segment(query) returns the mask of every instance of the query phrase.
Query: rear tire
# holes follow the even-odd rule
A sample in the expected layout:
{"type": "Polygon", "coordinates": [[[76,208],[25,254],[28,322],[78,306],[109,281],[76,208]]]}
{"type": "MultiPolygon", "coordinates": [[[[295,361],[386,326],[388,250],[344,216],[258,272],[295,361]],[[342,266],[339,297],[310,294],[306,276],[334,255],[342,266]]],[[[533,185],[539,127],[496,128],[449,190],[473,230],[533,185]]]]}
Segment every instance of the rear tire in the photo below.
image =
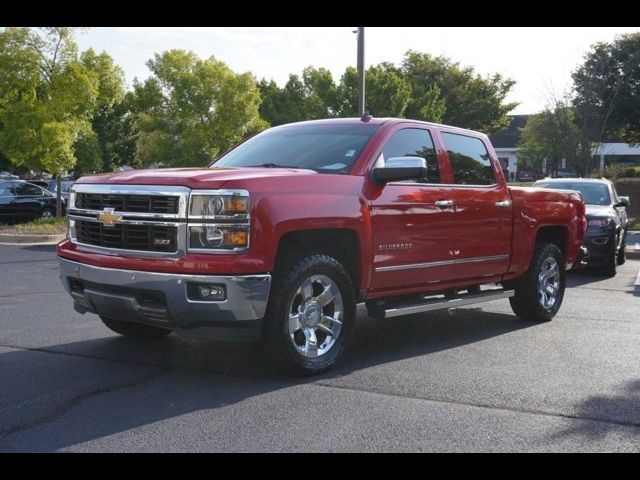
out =
{"type": "Polygon", "coordinates": [[[515,295],[509,299],[512,309],[517,316],[522,319],[535,322],[541,322],[550,321],[557,313],[562,303],[566,284],[566,278],[564,258],[562,253],[556,245],[551,243],[538,243],[534,252],[529,269],[519,284],[515,288],[515,295]]]}
{"type": "Polygon", "coordinates": [[[121,335],[137,338],[160,338],[170,334],[172,330],[152,326],[144,324],[118,320],[107,317],[100,316],[101,320],[109,329],[121,335]]]}
{"type": "Polygon", "coordinates": [[[51,209],[47,207],[42,209],[40,213],[38,218],[43,219],[47,219],[54,218],[55,216],[55,212],[51,209]]]}
{"type": "Polygon", "coordinates": [[[355,298],[354,289],[349,275],[345,268],[334,258],[321,254],[295,255],[285,259],[280,267],[276,270],[264,322],[263,348],[268,357],[282,370],[288,373],[299,375],[312,375],[322,373],[334,365],[342,353],[346,342],[355,320],[355,298]]]}

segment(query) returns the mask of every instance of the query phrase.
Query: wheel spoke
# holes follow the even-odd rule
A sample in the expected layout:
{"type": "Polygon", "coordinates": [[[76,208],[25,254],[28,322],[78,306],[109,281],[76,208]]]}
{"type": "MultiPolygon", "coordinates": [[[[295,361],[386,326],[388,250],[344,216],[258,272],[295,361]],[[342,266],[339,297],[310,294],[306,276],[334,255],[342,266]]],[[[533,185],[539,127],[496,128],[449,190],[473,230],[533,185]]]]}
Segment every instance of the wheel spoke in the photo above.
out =
{"type": "Polygon", "coordinates": [[[557,265],[558,264],[553,264],[553,265],[550,269],[545,272],[545,277],[548,279],[550,279],[558,275],[559,271],[557,265]]]}
{"type": "Polygon", "coordinates": [[[323,315],[321,320],[318,324],[318,328],[330,335],[334,337],[337,337],[340,331],[342,324],[343,323],[336,318],[334,318],[338,316],[337,313],[333,318],[327,315],[323,315]]]}
{"type": "Polygon", "coordinates": [[[339,294],[339,291],[335,283],[331,282],[317,298],[318,304],[323,307],[327,305],[332,302],[337,294],[339,294]]]}
{"type": "Polygon", "coordinates": [[[301,314],[298,313],[294,314],[290,314],[289,316],[289,320],[288,324],[289,328],[289,332],[292,334],[301,328],[300,319],[300,315],[301,314]]]}
{"type": "Polygon", "coordinates": [[[307,328],[303,330],[305,337],[305,352],[307,356],[312,357],[317,356],[318,352],[318,348],[316,335],[314,330],[310,328],[307,328]]]}
{"type": "Polygon", "coordinates": [[[301,294],[304,300],[306,300],[312,297],[313,295],[313,291],[312,282],[310,278],[308,278],[301,284],[300,289],[301,294]]]}
{"type": "Polygon", "coordinates": [[[548,294],[553,297],[556,295],[557,291],[558,290],[556,286],[552,284],[548,284],[545,289],[548,294]]]}

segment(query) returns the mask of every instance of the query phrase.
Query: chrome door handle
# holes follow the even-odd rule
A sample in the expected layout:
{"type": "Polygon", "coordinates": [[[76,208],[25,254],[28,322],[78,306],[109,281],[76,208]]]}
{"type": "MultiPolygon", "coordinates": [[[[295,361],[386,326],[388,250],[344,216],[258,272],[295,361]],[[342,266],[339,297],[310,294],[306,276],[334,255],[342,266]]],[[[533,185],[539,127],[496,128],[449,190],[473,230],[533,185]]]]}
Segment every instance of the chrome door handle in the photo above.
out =
{"type": "Polygon", "coordinates": [[[502,200],[504,201],[499,201],[495,202],[495,204],[497,207],[504,208],[508,208],[511,204],[512,203],[508,200],[502,200]]]}
{"type": "Polygon", "coordinates": [[[454,206],[454,201],[452,200],[439,200],[435,202],[435,204],[436,206],[441,208],[452,207],[454,206]]]}

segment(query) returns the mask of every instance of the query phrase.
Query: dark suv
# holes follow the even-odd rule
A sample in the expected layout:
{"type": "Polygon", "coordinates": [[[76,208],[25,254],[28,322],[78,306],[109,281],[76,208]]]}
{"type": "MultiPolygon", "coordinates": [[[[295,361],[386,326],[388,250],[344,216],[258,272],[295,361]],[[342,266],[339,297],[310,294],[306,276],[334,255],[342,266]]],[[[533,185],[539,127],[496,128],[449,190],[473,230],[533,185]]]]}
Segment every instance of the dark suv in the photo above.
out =
{"type": "Polygon", "coordinates": [[[537,187],[568,190],[577,190],[581,192],[586,204],[586,213],[588,224],[584,239],[585,245],[589,252],[588,265],[598,267],[607,277],[616,275],[617,265],[623,264],[625,260],[627,225],[627,215],[625,207],[631,203],[628,196],[618,196],[613,183],[606,179],[558,178],[560,179],[545,179],[537,182],[532,186],[537,187]]]}
{"type": "MultiPolygon", "coordinates": [[[[47,191],[40,187],[24,181],[16,180],[0,180],[0,221],[6,222],[10,221],[40,218],[47,218],[54,217],[56,212],[56,198],[52,193],[47,191]]],[[[65,208],[65,203],[63,200],[63,211],[65,208]]]]}

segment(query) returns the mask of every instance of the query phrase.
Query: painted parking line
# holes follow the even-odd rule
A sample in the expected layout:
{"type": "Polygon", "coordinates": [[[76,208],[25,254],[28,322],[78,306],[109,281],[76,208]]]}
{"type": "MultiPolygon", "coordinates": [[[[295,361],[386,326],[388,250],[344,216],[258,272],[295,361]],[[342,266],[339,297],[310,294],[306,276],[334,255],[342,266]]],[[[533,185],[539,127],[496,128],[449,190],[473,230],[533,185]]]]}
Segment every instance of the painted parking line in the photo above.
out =
{"type": "Polygon", "coordinates": [[[636,278],[636,280],[634,285],[636,286],[640,286],[640,269],[636,278]]]}

